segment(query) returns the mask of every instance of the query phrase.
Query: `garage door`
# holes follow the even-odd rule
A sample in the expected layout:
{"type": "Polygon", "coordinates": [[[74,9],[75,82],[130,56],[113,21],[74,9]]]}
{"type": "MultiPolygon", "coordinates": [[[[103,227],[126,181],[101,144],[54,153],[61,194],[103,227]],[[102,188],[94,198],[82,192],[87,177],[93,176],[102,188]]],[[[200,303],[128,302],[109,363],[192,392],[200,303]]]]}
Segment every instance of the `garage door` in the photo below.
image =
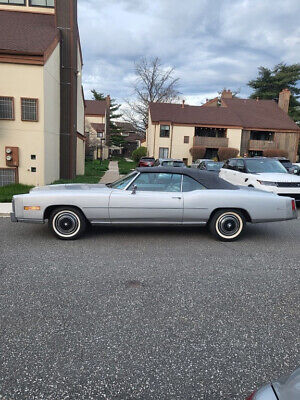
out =
{"type": "Polygon", "coordinates": [[[7,185],[16,183],[16,171],[15,169],[5,168],[0,168],[0,186],[5,186],[7,185]]]}

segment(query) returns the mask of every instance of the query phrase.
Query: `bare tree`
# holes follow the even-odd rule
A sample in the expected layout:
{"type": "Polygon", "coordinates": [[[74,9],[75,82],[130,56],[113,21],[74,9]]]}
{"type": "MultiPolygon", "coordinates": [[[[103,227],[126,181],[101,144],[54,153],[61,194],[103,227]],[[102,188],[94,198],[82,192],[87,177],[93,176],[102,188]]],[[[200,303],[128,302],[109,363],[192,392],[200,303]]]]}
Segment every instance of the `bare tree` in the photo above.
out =
{"type": "Polygon", "coordinates": [[[156,57],[152,59],[142,58],[140,61],[135,63],[135,72],[136,78],[132,86],[135,100],[125,100],[126,106],[123,116],[125,120],[133,124],[135,128],[141,131],[145,131],[148,123],[148,111],[149,103],[154,102],[173,102],[179,99],[180,92],[177,89],[179,78],[174,77],[174,68],[164,68],[161,63],[160,59],[156,57]]]}

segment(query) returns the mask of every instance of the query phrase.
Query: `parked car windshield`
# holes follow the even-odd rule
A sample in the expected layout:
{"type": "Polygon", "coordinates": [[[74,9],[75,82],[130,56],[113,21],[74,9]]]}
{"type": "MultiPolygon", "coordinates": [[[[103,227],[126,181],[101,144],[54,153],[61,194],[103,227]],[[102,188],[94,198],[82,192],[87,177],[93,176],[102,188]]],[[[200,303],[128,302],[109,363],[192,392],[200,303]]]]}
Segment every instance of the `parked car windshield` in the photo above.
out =
{"type": "Polygon", "coordinates": [[[181,167],[185,167],[185,166],[184,162],[180,161],[163,161],[162,164],[162,166],[181,167]]]}
{"type": "Polygon", "coordinates": [[[276,160],[258,159],[254,159],[250,160],[245,160],[247,169],[247,172],[252,173],[287,173],[287,171],[280,162],[276,160]]]}
{"type": "Polygon", "coordinates": [[[221,169],[224,164],[223,162],[207,162],[206,164],[207,170],[212,170],[217,171],[221,169]]]}
{"type": "Polygon", "coordinates": [[[109,187],[115,189],[124,189],[132,180],[133,179],[137,176],[137,172],[133,172],[128,175],[112,183],[106,185],[109,187]]]}

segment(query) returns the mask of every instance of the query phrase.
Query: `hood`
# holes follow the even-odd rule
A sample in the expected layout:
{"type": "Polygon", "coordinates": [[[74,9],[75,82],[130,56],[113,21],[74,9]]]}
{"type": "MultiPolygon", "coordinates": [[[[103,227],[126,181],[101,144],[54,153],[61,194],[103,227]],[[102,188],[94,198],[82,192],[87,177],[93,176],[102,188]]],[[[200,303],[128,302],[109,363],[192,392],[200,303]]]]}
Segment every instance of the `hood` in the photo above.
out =
{"type": "Polygon", "coordinates": [[[80,183],[77,183],[73,184],[64,184],[52,185],[42,186],[36,187],[30,190],[30,192],[47,192],[52,191],[71,190],[77,190],[75,191],[82,190],[86,190],[97,189],[106,188],[108,187],[104,184],[90,184],[80,183]]]}
{"type": "Polygon", "coordinates": [[[295,175],[287,173],[258,173],[254,175],[252,176],[254,176],[259,180],[265,181],[276,182],[296,182],[300,183],[300,176],[295,175]]]}

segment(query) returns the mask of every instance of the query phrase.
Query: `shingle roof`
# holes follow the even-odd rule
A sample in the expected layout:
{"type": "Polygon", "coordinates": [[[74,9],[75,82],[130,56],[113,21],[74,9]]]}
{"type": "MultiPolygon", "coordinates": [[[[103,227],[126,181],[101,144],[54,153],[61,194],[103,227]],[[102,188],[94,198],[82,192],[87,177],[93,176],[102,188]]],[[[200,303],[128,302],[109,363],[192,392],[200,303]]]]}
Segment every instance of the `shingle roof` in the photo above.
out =
{"type": "Polygon", "coordinates": [[[299,128],[287,114],[278,107],[277,103],[272,100],[263,100],[241,99],[235,98],[229,99],[222,99],[224,107],[212,107],[194,106],[184,105],[183,109],[181,104],[159,103],[152,103],[149,105],[152,122],[170,122],[180,124],[194,124],[212,126],[231,126],[252,129],[263,129],[278,130],[299,131],[299,128]]]}
{"type": "Polygon", "coordinates": [[[260,129],[297,130],[299,128],[291,118],[279,107],[275,101],[271,100],[265,100],[243,99],[233,98],[231,99],[227,98],[222,100],[227,107],[239,117],[242,122],[242,126],[249,129],[254,128],[260,129]]]}
{"type": "Polygon", "coordinates": [[[242,126],[241,120],[231,111],[225,107],[206,107],[185,105],[183,109],[181,104],[161,103],[151,103],[150,106],[151,118],[153,122],[166,121],[176,123],[221,126],[242,126]]]}
{"type": "Polygon", "coordinates": [[[101,123],[91,123],[91,125],[96,132],[104,132],[105,130],[105,124],[101,123]]]}
{"type": "Polygon", "coordinates": [[[107,104],[105,100],[101,101],[95,100],[85,100],[86,107],[85,112],[86,115],[105,115],[105,113],[108,107],[107,108],[107,104]]]}
{"type": "Polygon", "coordinates": [[[54,15],[49,15],[34,13],[32,13],[5,11],[1,10],[0,13],[0,53],[9,54],[20,54],[43,55],[50,45],[52,44],[58,33],[55,27],[55,19],[54,15]]]}

